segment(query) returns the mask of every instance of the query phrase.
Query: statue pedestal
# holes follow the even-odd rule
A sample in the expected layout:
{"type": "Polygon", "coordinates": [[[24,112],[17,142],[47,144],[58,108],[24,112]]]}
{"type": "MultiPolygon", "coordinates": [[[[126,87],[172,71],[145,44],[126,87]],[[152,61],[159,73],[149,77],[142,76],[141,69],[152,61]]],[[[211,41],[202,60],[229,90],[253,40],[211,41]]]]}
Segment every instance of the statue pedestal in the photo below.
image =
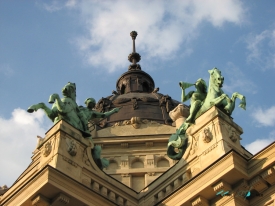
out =
{"type": "Polygon", "coordinates": [[[54,125],[46,134],[44,138],[40,140],[35,151],[34,152],[33,161],[39,160],[38,168],[41,169],[47,165],[53,167],[74,179],[80,182],[82,181],[81,176],[82,171],[84,167],[88,167],[92,165],[99,170],[96,166],[91,156],[91,149],[94,147],[93,142],[88,139],[82,137],[81,132],[66,122],[62,120],[54,125]]]}
{"type": "MultiPolygon", "coordinates": [[[[58,122],[47,132],[45,137],[40,139],[37,147],[33,153],[32,162],[31,166],[27,169],[28,173],[16,183],[22,185],[23,180],[24,181],[37,178],[30,178],[36,173],[41,173],[46,170],[45,177],[41,178],[33,185],[34,189],[28,189],[28,191],[37,191],[37,188],[42,188],[36,194],[42,193],[42,196],[37,195],[32,205],[37,205],[36,201],[42,201],[41,198],[46,195],[42,192],[49,191],[54,191],[52,196],[56,194],[63,194],[63,192],[71,198],[69,205],[90,205],[92,201],[93,205],[133,205],[132,197],[135,192],[129,189],[126,185],[120,184],[118,189],[117,183],[118,184],[117,180],[105,174],[98,166],[93,159],[92,154],[92,150],[94,146],[93,142],[87,138],[83,138],[80,131],[66,122],[62,120],[58,122]]],[[[49,204],[53,201],[46,192],[48,200],[44,200],[45,205],[61,205],[61,203],[49,204]]],[[[22,205],[21,203],[17,203],[8,205],[22,205]]],[[[29,202],[23,205],[30,205],[29,202]]],[[[33,198],[33,195],[28,198],[33,198]]]]}
{"type": "Polygon", "coordinates": [[[252,155],[246,151],[240,144],[241,137],[240,136],[243,132],[242,128],[233,122],[232,118],[225,114],[216,107],[212,107],[206,112],[202,115],[196,119],[195,124],[187,129],[186,133],[191,143],[191,147],[190,152],[191,156],[196,155],[200,160],[200,170],[208,166],[226,153],[233,149],[239,153],[249,158],[252,155]]]}

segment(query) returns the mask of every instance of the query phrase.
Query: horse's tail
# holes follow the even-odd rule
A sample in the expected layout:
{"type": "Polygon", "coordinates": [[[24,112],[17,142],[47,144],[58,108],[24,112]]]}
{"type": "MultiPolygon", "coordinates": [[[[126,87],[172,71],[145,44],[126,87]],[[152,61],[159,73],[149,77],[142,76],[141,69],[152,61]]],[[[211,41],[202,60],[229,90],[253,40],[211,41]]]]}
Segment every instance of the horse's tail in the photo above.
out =
{"type": "Polygon", "coordinates": [[[184,137],[182,140],[182,145],[178,148],[179,152],[178,153],[174,151],[176,150],[173,150],[176,148],[171,145],[169,145],[167,149],[167,153],[168,157],[174,160],[180,160],[184,154],[187,148],[188,144],[188,138],[184,137]]]}

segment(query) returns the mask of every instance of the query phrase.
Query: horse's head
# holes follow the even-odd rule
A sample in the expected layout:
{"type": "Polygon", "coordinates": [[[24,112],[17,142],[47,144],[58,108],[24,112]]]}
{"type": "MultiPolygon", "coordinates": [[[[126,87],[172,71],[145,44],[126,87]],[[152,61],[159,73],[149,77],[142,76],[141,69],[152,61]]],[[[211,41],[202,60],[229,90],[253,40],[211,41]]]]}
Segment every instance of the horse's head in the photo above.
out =
{"type": "Polygon", "coordinates": [[[216,68],[211,69],[213,70],[208,70],[208,71],[210,74],[210,84],[214,84],[216,86],[220,88],[223,86],[224,78],[221,74],[221,71],[216,68]]]}
{"type": "Polygon", "coordinates": [[[67,84],[62,88],[62,92],[63,96],[72,98],[74,101],[76,98],[76,87],[75,83],[68,82],[68,84],[67,84]]]}

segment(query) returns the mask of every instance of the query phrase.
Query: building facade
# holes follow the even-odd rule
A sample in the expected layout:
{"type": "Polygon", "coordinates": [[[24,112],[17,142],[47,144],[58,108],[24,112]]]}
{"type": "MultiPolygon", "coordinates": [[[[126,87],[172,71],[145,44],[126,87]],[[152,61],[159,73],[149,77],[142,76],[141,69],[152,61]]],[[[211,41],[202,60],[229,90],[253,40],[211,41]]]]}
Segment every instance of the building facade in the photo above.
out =
{"type": "Polygon", "coordinates": [[[255,206],[270,206],[275,205],[275,143],[271,144],[255,155],[250,154],[241,144],[242,128],[234,122],[232,118],[218,108],[214,106],[197,118],[194,124],[187,129],[186,134],[188,141],[187,148],[181,160],[172,160],[167,155],[167,145],[169,137],[177,130],[189,115],[189,107],[173,99],[168,95],[161,94],[155,86],[153,78],[141,69],[139,64],[140,56],[135,50],[135,43],[136,33],[132,31],[133,51],[128,58],[131,63],[127,71],[118,78],[116,88],[112,95],[97,101],[96,110],[103,113],[119,107],[120,111],[104,119],[96,119],[89,123],[92,140],[83,137],[81,132],[66,122],[62,120],[55,124],[40,141],[33,154],[31,163],[10,188],[0,188],[0,205],[25,206],[33,205],[40,206],[66,206],[96,206],[100,205],[145,206],[159,205],[166,206],[216,206],[220,205],[255,206]],[[109,160],[109,166],[102,171],[94,161],[92,151],[96,144],[102,147],[101,156],[109,160]]]}

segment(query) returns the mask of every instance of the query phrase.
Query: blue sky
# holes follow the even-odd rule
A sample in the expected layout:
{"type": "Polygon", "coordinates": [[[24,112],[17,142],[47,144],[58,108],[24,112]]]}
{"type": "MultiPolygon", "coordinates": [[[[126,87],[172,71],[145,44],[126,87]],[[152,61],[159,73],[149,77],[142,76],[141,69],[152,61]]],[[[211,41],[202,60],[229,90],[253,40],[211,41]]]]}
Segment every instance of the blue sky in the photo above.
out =
{"type": "Polygon", "coordinates": [[[254,154],[275,140],[275,98],[274,91],[275,65],[275,1],[240,1],[236,0],[180,1],[102,1],[46,1],[38,0],[36,1],[0,1],[0,149],[2,153],[0,176],[0,185],[11,185],[31,161],[32,152],[35,148],[37,135],[43,136],[52,124],[41,111],[29,115],[25,110],[34,103],[43,102],[47,103],[49,96],[53,93],[61,93],[61,88],[69,81],[77,84],[77,103],[81,106],[87,97],[94,97],[97,101],[102,97],[109,96],[116,87],[116,81],[122,73],[126,72],[129,64],[127,57],[132,51],[131,31],[137,31],[136,48],[141,56],[140,66],[152,76],[160,93],[170,95],[173,99],[180,100],[181,91],[178,85],[178,81],[195,82],[198,78],[209,79],[208,70],[216,67],[221,70],[225,80],[223,89],[229,95],[236,91],[246,95],[247,110],[235,109],[232,116],[235,122],[243,128],[242,145],[254,154]]]}

